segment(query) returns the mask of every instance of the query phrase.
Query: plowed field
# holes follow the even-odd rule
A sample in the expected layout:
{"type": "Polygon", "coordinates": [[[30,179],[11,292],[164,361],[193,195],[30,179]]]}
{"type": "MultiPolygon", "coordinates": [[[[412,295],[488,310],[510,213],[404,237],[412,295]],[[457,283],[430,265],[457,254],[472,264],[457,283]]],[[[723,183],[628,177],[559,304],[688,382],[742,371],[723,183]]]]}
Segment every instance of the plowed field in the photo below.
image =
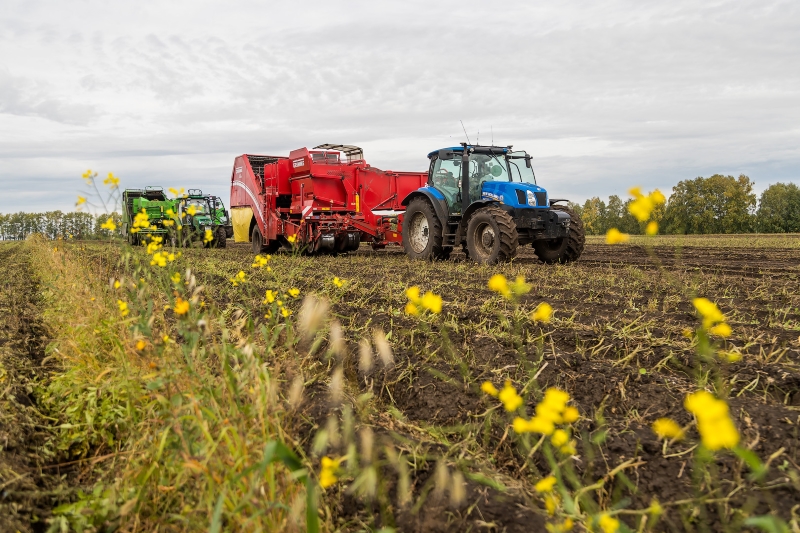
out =
{"type": "MultiPolygon", "coordinates": [[[[543,531],[575,516],[574,531],[600,530],[596,520],[605,512],[621,521],[621,531],[755,531],[747,519],[772,515],[797,529],[800,507],[800,236],[665,238],[612,246],[591,238],[581,259],[570,265],[541,265],[528,247],[511,264],[477,266],[455,253],[448,262],[410,262],[398,248],[316,258],[279,251],[265,268],[254,268],[249,246],[231,244],[222,250],[191,249],[165,268],[145,266],[164,280],[128,268],[132,257],[146,252],[109,244],[66,245],[61,262],[86,266],[86,287],[72,281],[79,301],[89,301],[119,339],[107,343],[124,351],[126,370],[135,398],[153,398],[149,404],[126,404],[141,415],[137,428],[122,429],[124,417],[102,428],[114,438],[92,440],[80,454],[100,457],[125,453],[130,461],[106,469],[106,488],[161,466],[161,481],[150,480],[152,506],[132,497],[140,483],[102,508],[106,522],[126,530],[197,530],[197,523],[252,530],[261,511],[278,512],[286,528],[298,527],[296,503],[270,500],[263,485],[246,485],[241,502],[225,504],[220,486],[233,493],[245,483],[237,472],[259,460],[257,452],[274,432],[295,449],[316,480],[322,455],[345,458],[337,480],[320,493],[319,508],[323,529],[346,531],[393,527],[400,531],[543,531]],[[546,388],[564,389],[582,417],[570,427],[575,450],[556,459],[564,488],[551,515],[537,482],[555,470],[548,440],[534,434],[518,435],[501,403],[480,389],[488,381],[500,389],[507,380],[525,398],[518,414],[532,415],[546,388]],[[684,405],[686,395],[703,388],[726,400],[743,449],[768,466],[761,477],[730,449],[703,456],[698,431],[684,405]],[[201,392],[158,392],[168,383],[197,378],[215,399],[254,357],[276,381],[275,423],[247,415],[254,388],[246,381],[231,385],[237,403],[205,409],[201,392]],[[697,346],[700,320],[691,300],[702,296],[718,304],[733,334],[714,340],[714,358],[700,359],[697,346]],[[319,336],[303,340],[292,334],[304,325],[301,302],[309,293],[330,303],[319,336]],[[442,313],[413,316],[404,312],[412,285],[442,296],[442,313]],[[496,273],[512,280],[522,275],[532,288],[515,303],[490,290],[486,282],[496,273]],[[654,420],[669,416],[686,428],[686,439],[665,444],[652,430],[654,420]],[[242,436],[243,456],[220,454],[232,431],[242,436]],[[549,323],[532,321],[529,314],[544,301],[555,310],[549,323]],[[176,301],[194,295],[188,315],[178,317],[176,301]],[[266,291],[274,291],[290,316],[282,319],[266,291]],[[152,421],[143,406],[167,405],[152,421]],[[566,497],[581,497],[581,508],[568,508],[566,497]],[[329,323],[341,323],[341,344],[329,323]],[[105,316],[99,307],[101,296],[109,303],[105,316]],[[173,468],[161,454],[174,453],[173,468]],[[217,444],[203,449],[204,435],[217,444]],[[157,447],[158,461],[146,455],[157,447]]],[[[6,505],[17,509],[15,528],[25,512],[37,513],[45,500],[23,498],[44,464],[70,458],[44,456],[46,434],[5,429],[14,443],[1,455],[6,505]]],[[[11,352],[2,352],[5,368],[45,385],[48,377],[32,374],[41,364],[46,334],[5,321],[11,352]],[[36,337],[32,351],[20,351],[24,339],[36,337]]],[[[104,360],[89,377],[101,389],[119,381],[114,361],[104,360]]],[[[53,427],[64,421],[52,410],[29,424],[53,427]]],[[[30,308],[37,295],[7,284],[3,297],[24,294],[30,308]]],[[[8,265],[25,248],[3,248],[8,265]]]]}

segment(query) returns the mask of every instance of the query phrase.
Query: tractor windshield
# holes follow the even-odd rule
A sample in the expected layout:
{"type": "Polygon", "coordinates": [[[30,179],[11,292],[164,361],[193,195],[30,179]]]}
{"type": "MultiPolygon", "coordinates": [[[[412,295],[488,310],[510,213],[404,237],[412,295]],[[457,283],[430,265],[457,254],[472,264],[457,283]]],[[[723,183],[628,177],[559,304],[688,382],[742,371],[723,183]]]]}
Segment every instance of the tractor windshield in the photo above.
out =
{"type": "Polygon", "coordinates": [[[530,156],[526,152],[522,151],[520,152],[512,152],[507,157],[511,174],[511,181],[526,183],[535,185],[536,181],[530,160],[530,156]]]}
{"type": "Polygon", "coordinates": [[[182,211],[188,213],[193,216],[196,215],[203,215],[208,214],[209,209],[207,201],[204,199],[198,199],[190,198],[185,201],[182,206],[182,211]]]}

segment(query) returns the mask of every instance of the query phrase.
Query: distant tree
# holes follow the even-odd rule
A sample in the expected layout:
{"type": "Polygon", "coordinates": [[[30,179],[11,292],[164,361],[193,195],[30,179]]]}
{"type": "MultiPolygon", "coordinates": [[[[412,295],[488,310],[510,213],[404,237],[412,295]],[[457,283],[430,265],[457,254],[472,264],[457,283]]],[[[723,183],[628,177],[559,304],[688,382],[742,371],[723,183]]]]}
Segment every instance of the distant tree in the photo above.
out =
{"type": "Polygon", "coordinates": [[[682,180],[674,187],[663,216],[663,226],[667,233],[698,233],[702,234],[715,233],[745,233],[753,230],[756,196],[753,192],[753,184],[749,177],[741,174],[738,178],[716,174],[708,178],[699,177],[693,180],[682,180]]]}
{"type": "Polygon", "coordinates": [[[793,233],[800,232],[800,187],[793,183],[776,183],[767,188],[761,195],[756,218],[756,226],[759,232],[770,233],[776,233],[789,232],[793,233]]]}
{"type": "Polygon", "coordinates": [[[597,197],[593,197],[585,202],[581,210],[581,218],[583,222],[586,233],[592,235],[596,235],[605,233],[606,204],[597,197]]]}

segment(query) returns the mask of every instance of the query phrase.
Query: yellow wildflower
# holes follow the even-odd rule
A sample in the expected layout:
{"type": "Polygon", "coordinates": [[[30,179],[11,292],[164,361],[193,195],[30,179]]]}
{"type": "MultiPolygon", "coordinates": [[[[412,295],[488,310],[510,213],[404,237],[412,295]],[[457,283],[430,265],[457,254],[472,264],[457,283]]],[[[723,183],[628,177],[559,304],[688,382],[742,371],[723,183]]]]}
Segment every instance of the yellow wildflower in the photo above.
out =
{"type": "Polygon", "coordinates": [[[572,530],[574,526],[573,520],[569,518],[565,518],[563,522],[554,524],[546,524],[547,532],[554,533],[566,533],[572,530]]]}
{"type": "Polygon", "coordinates": [[[485,393],[491,396],[496,397],[498,396],[499,392],[496,388],[491,382],[487,381],[481,385],[481,390],[485,393]]]}
{"type": "Polygon", "coordinates": [[[569,442],[569,435],[565,430],[561,429],[556,429],[551,437],[551,443],[555,446],[560,448],[565,445],[569,442]]]}
{"type": "Polygon", "coordinates": [[[320,486],[323,488],[327,488],[335,484],[338,480],[337,474],[340,464],[346,458],[332,459],[325,455],[321,460],[321,469],[319,479],[320,486]]]}
{"type": "Polygon", "coordinates": [[[430,291],[427,291],[423,296],[420,302],[422,306],[430,311],[435,314],[441,313],[442,307],[442,300],[441,296],[436,295],[430,291]]]}
{"type": "Polygon", "coordinates": [[[190,308],[190,305],[188,301],[184,300],[180,297],[177,297],[176,302],[174,308],[174,312],[179,315],[187,314],[190,308]]]}
{"type": "Polygon", "coordinates": [[[136,350],[141,351],[145,349],[146,345],[145,341],[141,339],[137,341],[136,346],[136,350]]]}
{"type": "Polygon", "coordinates": [[[270,290],[266,290],[264,302],[263,300],[264,305],[265,304],[270,304],[274,302],[277,296],[277,295],[274,291],[270,290]]]}
{"type": "Polygon", "coordinates": [[[334,277],[333,282],[333,283],[336,287],[340,288],[345,284],[345,280],[341,279],[338,277],[334,277]]]}
{"type": "Polygon", "coordinates": [[[525,280],[523,276],[520,275],[516,277],[515,281],[507,285],[513,297],[519,298],[518,297],[528,293],[531,289],[532,285],[525,282],[525,280]]]}
{"type": "Polygon", "coordinates": [[[297,239],[296,235],[289,235],[286,239],[290,244],[294,244],[297,240],[297,239]]]}
{"type": "Polygon", "coordinates": [[[620,525],[620,521],[606,513],[604,513],[599,516],[598,524],[604,533],[616,533],[618,530],[620,525]]]}
{"type": "Polygon", "coordinates": [[[406,295],[409,300],[414,301],[418,300],[420,296],[420,291],[419,287],[415,286],[411,286],[413,287],[409,287],[406,291],[406,295]]]}
{"type": "Polygon", "coordinates": [[[505,409],[509,412],[514,412],[522,405],[523,401],[522,397],[518,395],[517,391],[511,384],[511,380],[506,380],[503,389],[498,393],[498,398],[503,404],[505,409]]]}
{"type": "Polygon", "coordinates": [[[259,255],[256,255],[253,264],[250,266],[253,268],[262,268],[266,266],[271,258],[270,255],[263,256],[259,255]]]}
{"type": "Polygon", "coordinates": [[[514,431],[519,434],[528,433],[539,433],[545,435],[552,435],[555,429],[555,425],[551,420],[537,416],[533,416],[530,420],[525,420],[519,416],[515,418],[512,424],[514,431]]]}
{"type": "Polygon", "coordinates": [[[505,298],[510,298],[512,293],[508,285],[507,279],[501,274],[495,274],[489,279],[488,284],[488,288],[500,294],[505,298]]]}
{"type": "Polygon", "coordinates": [[[246,276],[245,272],[240,270],[238,274],[231,278],[230,279],[231,282],[234,287],[237,286],[241,283],[245,283],[246,281],[246,276]]]}
{"type": "Polygon", "coordinates": [[[556,484],[557,480],[555,476],[551,475],[538,481],[535,485],[535,490],[540,493],[544,493],[551,492],[556,484]]]}
{"type": "Polygon", "coordinates": [[[298,298],[296,297],[300,294],[300,290],[296,288],[292,288],[287,291],[290,297],[291,296],[293,298],[298,298]]]}
{"type": "Polygon", "coordinates": [[[657,499],[654,497],[648,510],[648,513],[654,516],[660,516],[663,512],[663,508],[657,499]]]}
{"type": "Polygon", "coordinates": [[[716,304],[705,298],[694,298],[692,302],[695,307],[703,319],[703,327],[709,329],[716,324],[724,322],[725,320],[724,316],[717,306],[716,304]]]}
{"type": "Polygon", "coordinates": [[[213,233],[210,229],[206,229],[205,232],[203,239],[203,243],[207,244],[213,241],[214,237],[213,233]]]}
{"type": "Polygon", "coordinates": [[[105,223],[101,224],[101,228],[113,232],[115,231],[117,227],[112,218],[109,217],[106,221],[105,223]]]}
{"type": "Polygon", "coordinates": [[[571,424],[578,420],[580,417],[578,409],[572,406],[567,406],[562,415],[564,423],[571,424]]]}
{"type": "Polygon", "coordinates": [[[175,196],[176,198],[183,195],[184,193],[184,188],[180,188],[180,190],[178,190],[174,188],[168,188],[169,192],[175,196]]]}
{"type": "Polygon", "coordinates": [[[176,284],[180,283],[181,279],[181,275],[177,272],[174,272],[171,277],[171,281],[175,284],[176,284]]]}
{"type": "Polygon", "coordinates": [[[286,318],[291,314],[291,311],[287,308],[282,306],[280,310],[283,317],[286,318]]]}
{"type": "Polygon", "coordinates": [[[162,337],[162,342],[166,344],[166,343],[170,342],[170,338],[168,334],[164,334],[162,337]]]}
{"type": "MultiPolygon", "coordinates": [[[[168,261],[171,262],[175,261],[176,257],[176,254],[172,253],[169,253],[167,256],[168,261]]],[[[180,254],[179,252],[178,257],[180,254]]]]}
{"type": "Polygon", "coordinates": [[[167,263],[167,255],[160,252],[155,252],[150,262],[151,266],[165,267],[167,263]]]}
{"type": "Polygon", "coordinates": [[[530,316],[531,319],[536,322],[540,322],[549,323],[552,317],[553,309],[551,305],[545,302],[541,302],[533,311],[530,316]]]}
{"type": "Polygon", "coordinates": [[[552,516],[554,515],[556,510],[560,504],[560,499],[558,495],[551,493],[547,493],[544,499],[545,507],[549,515],[552,516]]]}
{"type": "Polygon", "coordinates": [[[684,434],[679,424],[670,418],[660,418],[653,423],[652,426],[653,431],[657,434],[660,439],[671,439],[680,440],[683,438],[684,434]]]}
{"type": "Polygon", "coordinates": [[[728,337],[731,335],[732,331],[731,327],[726,323],[723,322],[714,326],[709,329],[709,333],[721,337],[728,337]]]}
{"type": "Polygon", "coordinates": [[[650,221],[647,225],[645,231],[646,235],[655,235],[658,233],[659,227],[658,223],[655,221],[650,221]]]}
{"type": "Polygon", "coordinates": [[[416,286],[411,286],[406,291],[406,295],[409,300],[405,309],[406,313],[412,315],[417,315],[422,310],[427,310],[435,314],[441,313],[442,307],[442,301],[441,297],[429,291],[420,297],[420,289],[416,286]]]}
{"type": "Polygon", "coordinates": [[[117,304],[121,315],[123,317],[125,317],[129,314],[129,310],[127,302],[121,300],[117,300],[117,304]]]}
{"type": "Polygon", "coordinates": [[[121,285],[120,281],[119,280],[115,280],[113,285],[114,289],[119,289],[121,285]]]}
{"type": "Polygon", "coordinates": [[[79,195],[76,204],[78,206],[79,206],[85,203],[87,198],[80,196],[79,195]]]}
{"type": "Polygon", "coordinates": [[[666,199],[662,193],[657,189],[646,196],[642,195],[640,187],[634,187],[629,192],[635,199],[629,205],[628,211],[639,221],[643,222],[647,221],[656,205],[664,203],[666,199]]]}
{"type": "Polygon", "coordinates": [[[703,390],[687,395],[684,405],[687,410],[694,414],[697,419],[697,425],[703,445],[710,450],[714,451],[724,448],[731,449],[739,443],[739,434],[729,414],[727,402],[716,398],[711,394],[703,390]]]}
{"type": "Polygon", "coordinates": [[[114,173],[109,172],[107,177],[104,181],[103,183],[107,185],[109,185],[113,188],[118,186],[119,180],[117,177],[112,174],[114,173]]]}
{"type": "Polygon", "coordinates": [[[629,242],[630,238],[630,235],[620,232],[617,228],[612,228],[607,231],[606,236],[606,243],[611,245],[629,242]]]}
{"type": "Polygon", "coordinates": [[[197,213],[198,212],[196,206],[194,205],[189,205],[189,206],[186,210],[186,214],[188,214],[190,216],[195,216],[197,213]]]}
{"type": "Polygon", "coordinates": [[[88,180],[90,180],[92,177],[93,179],[94,174],[92,170],[88,169],[82,174],[82,178],[88,180]]]}

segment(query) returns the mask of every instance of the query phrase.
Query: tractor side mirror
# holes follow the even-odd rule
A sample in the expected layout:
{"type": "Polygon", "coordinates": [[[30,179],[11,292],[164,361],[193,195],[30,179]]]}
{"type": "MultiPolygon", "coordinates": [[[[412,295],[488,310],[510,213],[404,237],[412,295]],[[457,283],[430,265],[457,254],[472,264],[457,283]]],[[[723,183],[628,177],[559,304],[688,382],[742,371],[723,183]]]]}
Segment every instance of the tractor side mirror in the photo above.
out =
{"type": "Polygon", "coordinates": [[[525,159],[525,164],[527,168],[531,168],[531,160],[530,156],[526,156],[525,159]]]}
{"type": "Polygon", "coordinates": [[[442,149],[438,151],[438,158],[441,160],[449,160],[453,159],[454,154],[455,153],[451,150],[442,149]]]}

